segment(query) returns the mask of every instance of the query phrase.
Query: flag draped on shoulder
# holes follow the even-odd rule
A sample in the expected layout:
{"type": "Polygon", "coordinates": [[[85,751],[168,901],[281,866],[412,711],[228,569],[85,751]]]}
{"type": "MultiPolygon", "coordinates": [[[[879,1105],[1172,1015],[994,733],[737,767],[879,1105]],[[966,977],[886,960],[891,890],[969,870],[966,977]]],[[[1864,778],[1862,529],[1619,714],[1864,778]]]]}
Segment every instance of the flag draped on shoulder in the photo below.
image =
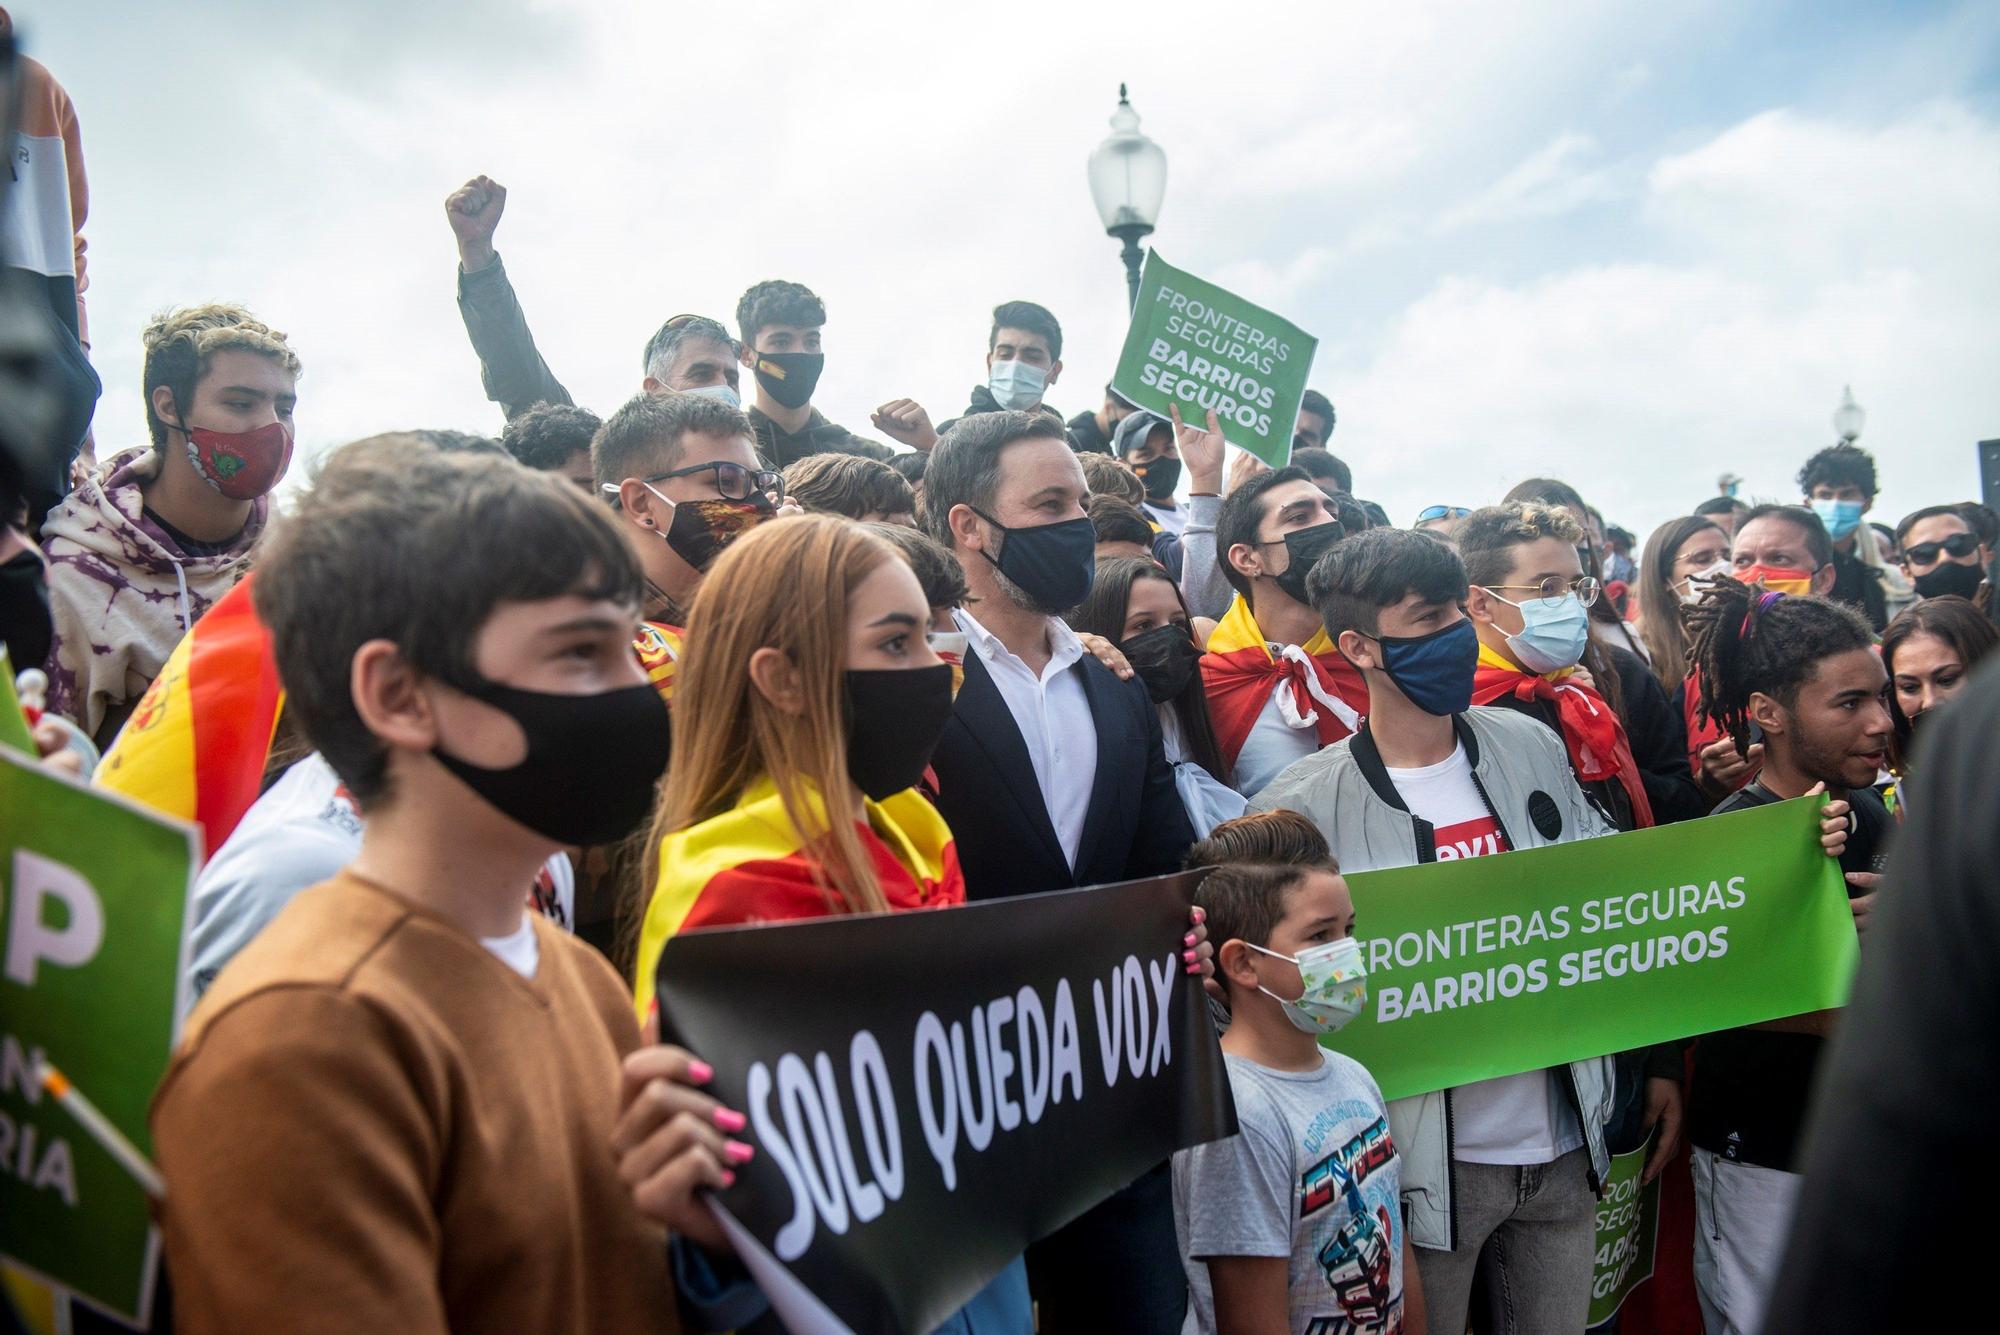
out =
{"type": "Polygon", "coordinates": [[[1358,670],[1339,653],[1322,627],[1304,646],[1285,646],[1274,656],[1244,597],[1238,595],[1212,634],[1200,664],[1211,719],[1225,767],[1234,769],[1246,739],[1275,692],[1281,718],[1292,728],[1314,727],[1320,746],[1331,745],[1354,732],[1367,709],[1367,687],[1358,670]]]}
{"type": "Polygon", "coordinates": [[[1544,675],[1523,672],[1482,643],[1475,678],[1473,704],[1483,706],[1510,695],[1518,699],[1550,702],[1556,706],[1562,738],[1573,770],[1581,783],[1616,779],[1627,795],[1637,828],[1653,826],[1652,810],[1624,729],[1608,703],[1594,688],[1569,680],[1577,671],[1573,667],[1544,675]]]}
{"type": "MultiPolygon", "coordinates": [[[[819,864],[791,822],[772,780],[764,776],[748,787],[730,810],[664,837],[658,853],[659,874],[642,926],[637,962],[636,999],[642,1017],[650,1006],[658,960],[667,940],[679,932],[701,928],[815,918],[842,911],[837,893],[819,880],[819,864]]],[[[949,826],[925,798],[912,788],[879,802],[867,801],[860,836],[891,910],[942,907],[964,903],[965,886],[949,826]]],[[[808,819],[824,816],[817,793],[807,791],[808,819]]]]}
{"type": "Polygon", "coordinates": [[[666,702],[672,704],[679,663],[683,652],[684,632],[682,628],[656,622],[641,622],[635,641],[635,652],[650,681],[666,702]]]}
{"type": "Polygon", "coordinates": [[[170,654],[159,676],[150,684],[94,776],[95,783],[166,814],[200,825],[206,850],[217,850],[261,792],[265,768],[283,699],[269,637],[251,605],[254,574],[243,579],[199,619],[170,654]]]}

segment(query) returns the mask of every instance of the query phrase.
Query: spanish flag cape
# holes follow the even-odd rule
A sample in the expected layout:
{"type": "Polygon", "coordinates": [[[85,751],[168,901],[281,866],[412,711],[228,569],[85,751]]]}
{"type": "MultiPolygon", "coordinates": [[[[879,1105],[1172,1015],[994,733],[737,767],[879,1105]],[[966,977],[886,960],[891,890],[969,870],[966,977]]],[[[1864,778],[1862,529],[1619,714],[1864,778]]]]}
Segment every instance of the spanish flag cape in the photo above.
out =
{"type": "Polygon", "coordinates": [[[93,777],[95,784],[202,827],[205,850],[218,849],[259,794],[283,698],[268,635],[251,606],[252,573],[216,602],[181,640],[144,694],[93,777]]]}
{"type": "Polygon", "coordinates": [[[1580,782],[1595,782],[1616,778],[1628,797],[1637,828],[1653,826],[1652,810],[1621,722],[1605,700],[1593,688],[1567,680],[1577,671],[1573,667],[1540,676],[1520,670],[1482,642],[1474,682],[1473,704],[1483,706],[1508,695],[1524,701],[1554,702],[1570,764],[1580,782]]]}
{"type": "Polygon", "coordinates": [[[1304,646],[1284,646],[1275,659],[1245,599],[1238,595],[1212,634],[1200,664],[1211,719],[1225,767],[1232,770],[1255,723],[1275,690],[1282,719],[1292,728],[1314,727],[1321,747],[1337,742],[1355,731],[1368,706],[1367,687],[1358,670],[1339,653],[1322,627],[1304,646]]]}
{"type": "MultiPolygon", "coordinates": [[[[218,850],[260,794],[283,699],[270,638],[251,605],[252,572],[204,614],[171,653],[94,775],[93,782],[162,812],[200,825],[206,851],[218,850]]],[[[679,628],[643,622],[634,647],[652,682],[670,704],[681,647],[679,628]]]]}
{"type": "MultiPolygon", "coordinates": [[[[814,879],[819,864],[788,818],[773,781],[766,775],[747,787],[730,810],[664,837],[659,852],[659,876],[643,922],[636,964],[635,997],[642,1021],[653,1002],[655,973],[666,941],[678,932],[703,928],[817,918],[841,912],[837,894],[814,879]]],[[[928,801],[913,788],[878,802],[864,800],[866,819],[859,832],[891,911],[962,905],[967,893],[950,829],[928,801]]],[[[824,810],[816,791],[808,786],[803,795],[809,818],[824,823],[824,810]]]]}

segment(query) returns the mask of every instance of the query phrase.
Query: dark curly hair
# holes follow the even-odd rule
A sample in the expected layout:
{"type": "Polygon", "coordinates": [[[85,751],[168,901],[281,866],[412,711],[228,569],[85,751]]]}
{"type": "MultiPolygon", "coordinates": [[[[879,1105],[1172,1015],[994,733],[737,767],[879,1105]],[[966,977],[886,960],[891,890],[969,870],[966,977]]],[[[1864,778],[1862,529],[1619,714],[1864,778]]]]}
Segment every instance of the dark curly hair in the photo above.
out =
{"type": "Polygon", "coordinates": [[[802,284],[783,280],[765,280],[747,289],[738,303],[736,314],[741,339],[746,344],[754,344],[756,337],[764,328],[774,325],[791,325],[809,329],[822,326],[826,321],[825,306],[818,296],[802,284]]]}
{"type": "Polygon", "coordinates": [[[1759,692],[1790,709],[1801,687],[1813,679],[1822,660],[1857,649],[1871,649],[1875,641],[1867,623],[1848,607],[1819,598],[1770,592],[1721,575],[1700,601],[1681,610],[1691,642],[1690,662],[1700,681],[1699,719],[1720,726],[1746,755],[1750,745],[1749,702],[1759,692]]]}
{"type": "Polygon", "coordinates": [[[1843,442],[1822,449],[1810,457],[1797,476],[1801,495],[1810,497],[1814,488],[1823,483],[1838,487],[1850,484],[1857,486],[1866,497],[1873,498],[1877,492],[1877,479],[1875,462],[1869,453],[1851,444],[1843,442]]]}
{"type": "Polygon", "coordinates": [[[577,452],[589,453],[592,440],[603,422],[597,415],[581,407],[543,402],[529,407],[507,422],[499,442],[517,462],[538,472],[559,469],[577,452]]]}

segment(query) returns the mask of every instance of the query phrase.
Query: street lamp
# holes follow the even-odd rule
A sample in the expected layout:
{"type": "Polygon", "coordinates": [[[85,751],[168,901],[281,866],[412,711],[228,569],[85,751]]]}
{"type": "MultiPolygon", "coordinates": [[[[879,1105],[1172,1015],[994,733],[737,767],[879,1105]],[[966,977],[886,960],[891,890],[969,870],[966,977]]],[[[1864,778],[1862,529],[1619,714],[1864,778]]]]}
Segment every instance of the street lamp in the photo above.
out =
{"type": "Polygon", "coordinates": [[[1850,386],[1844,386],[1842,402],[1832,417],[1832,423],[1842,443],[1852,444],[1860,435],[1865,421],[1865,411],[1853,398],[1850,386]]]}
{"type": "Polygon", "coordinates": [[[1129,103],[1126,86],[1121,83],[1118,107],[1108,121],[1114,131],[1092,152],[1087,173],[1095,205],[1108,234],[1123,241],[1122,255],[1127,271],[1130,303],[1136,306],[1143,255],[1137,241],[1153,231],[1162,204],[1166,182],[1166,158],[1163,150],[1139,130],[1140,119],[1129,103]]]}

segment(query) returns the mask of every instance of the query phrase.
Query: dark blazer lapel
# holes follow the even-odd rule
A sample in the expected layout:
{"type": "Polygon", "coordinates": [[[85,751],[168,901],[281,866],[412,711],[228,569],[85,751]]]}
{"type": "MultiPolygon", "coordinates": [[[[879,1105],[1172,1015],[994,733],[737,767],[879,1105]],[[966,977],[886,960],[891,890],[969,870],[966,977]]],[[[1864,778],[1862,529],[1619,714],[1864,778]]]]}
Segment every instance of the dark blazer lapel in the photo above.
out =
{"type": "Polygon", "coordinates": [[[954,717],[992,764],[1027,827],[1037,832],[1048,855],[1059,865],[1069,865],[1053,827],[1020,729],[984,662],[976,652],[970,652],[963,660],[964,678],[954,703],[954,717]]]}

